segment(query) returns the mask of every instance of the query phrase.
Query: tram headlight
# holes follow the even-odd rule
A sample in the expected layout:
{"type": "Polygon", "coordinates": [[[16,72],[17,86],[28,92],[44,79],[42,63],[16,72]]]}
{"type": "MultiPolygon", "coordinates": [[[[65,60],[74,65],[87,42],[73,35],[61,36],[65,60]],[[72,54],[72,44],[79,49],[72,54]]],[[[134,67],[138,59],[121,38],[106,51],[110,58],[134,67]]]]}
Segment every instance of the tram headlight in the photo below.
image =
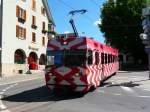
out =
{"type": "Polygon", "coordinates": [[[74,75],[78,77],[82,75],[82,70],[80,70],[79,73],[77,73],[74,75]]]}
{"type": "Polygon", "coordinates": [[[78,73],[76,73],[75,76],[78,77],[81,75],[78,73]]]}
{"type": "Polygon", "coordinates": [[[54,74],[50,73],[48,74],[51,76],[54,74]]]}

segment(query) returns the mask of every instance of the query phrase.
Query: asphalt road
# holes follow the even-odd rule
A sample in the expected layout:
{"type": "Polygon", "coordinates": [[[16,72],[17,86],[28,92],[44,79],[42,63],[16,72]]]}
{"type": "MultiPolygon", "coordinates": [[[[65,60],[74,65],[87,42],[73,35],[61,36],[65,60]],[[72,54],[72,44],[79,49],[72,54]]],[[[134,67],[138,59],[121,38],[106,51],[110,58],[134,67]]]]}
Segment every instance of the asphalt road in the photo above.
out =
{"type": "MultiPolygon", "coordinates": [[[[150,108],[150,91],[147,91],[140,88],[138,88],[138,84],[133,86],[128,87],[123,85],[120,85],[109,83],[112,79],[116,77],[117,76],[113,76],[113,77],[105,82],[103,86],[98,88],[94,91],[84,95],[84,96],[73,94],[75,95],[69,95],[57,96],[53,94],[50,94],[46,87],[45,86],[45,81],[41,79],[39,79],[31,81],[16,83],[10,85],[6,85],[0,86],[0,96],[1,94],[0,106],[1,112],[149,112],[150,108]]],[[[132,72],[131,72],[124,75],[118,77],[126,77],[131,76],[132,72]]],[[[135,79],[137,74],[139,77],[138,73],[134,73],[134,77],[135,79]]],[[[143,74],[141,77],[145,77],[143,74]]]]}

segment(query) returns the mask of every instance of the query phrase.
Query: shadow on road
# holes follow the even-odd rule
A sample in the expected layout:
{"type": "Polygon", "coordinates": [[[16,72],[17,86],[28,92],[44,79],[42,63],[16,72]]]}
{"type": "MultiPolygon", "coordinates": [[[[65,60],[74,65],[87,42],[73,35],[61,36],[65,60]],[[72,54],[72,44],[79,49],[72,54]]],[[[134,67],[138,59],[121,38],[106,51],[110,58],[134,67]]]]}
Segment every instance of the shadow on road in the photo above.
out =
{"type": "Polygon", "coordinates": [[[41,87],[26,91],[13,95],[9,96],[5,96],[2,100],[4,101],[15,102],[40,102],[53,101],[57,101],[66,100],[79,98],[84,96],[80,94],[74,94],[76,93],[71,94],[67,93],[67,94],[56,95],[49,92],[46,86],[43,86],[41,87]]]}
{"type": "Polygon", "coordinates": [[[112,82],[105,82],[100,86],[102,87],[107,86],[107,87],[120,86],[131,87],[140,86],[142,84],[139,84],[140,82],[149,81],[149,79],[145,79],[143,80],[131,81],[118,83],[112,84],[112,82]]]}
{"type": "Polygon", "coordinates": [[[102,87],[106,86],[107,87],[120,86],[131,87],[140,86],[140,84],[138,83],[132,82],[134,81],[128,81],[130,82],[125,82],[112,84],[111,82],[107,82],[102,84],[102,87]]]}

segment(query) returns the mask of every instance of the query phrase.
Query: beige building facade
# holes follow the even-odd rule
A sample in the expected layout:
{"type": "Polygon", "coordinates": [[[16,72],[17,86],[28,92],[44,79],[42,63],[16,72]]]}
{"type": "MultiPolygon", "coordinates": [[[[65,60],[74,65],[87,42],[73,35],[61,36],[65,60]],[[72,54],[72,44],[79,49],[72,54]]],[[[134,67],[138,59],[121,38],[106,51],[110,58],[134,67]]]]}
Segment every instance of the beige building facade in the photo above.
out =
{"type": "Polygon", "coordinates": [[[53,38],[54,38],[54,29],[55,25],[49,8],[47,0],[2,0],[4,1],[0,3],[0,11],[2,15],[1,20],[2,24],[1,25],[1,65],[1,74],[0,72],[1,77],[10,76],[18,74],[26,73],[29,68],[32,72],[32,70],[36,72],[36,71],[44,69],[44,66],[46,62],[46,48],[48,39],[53,38]]]}

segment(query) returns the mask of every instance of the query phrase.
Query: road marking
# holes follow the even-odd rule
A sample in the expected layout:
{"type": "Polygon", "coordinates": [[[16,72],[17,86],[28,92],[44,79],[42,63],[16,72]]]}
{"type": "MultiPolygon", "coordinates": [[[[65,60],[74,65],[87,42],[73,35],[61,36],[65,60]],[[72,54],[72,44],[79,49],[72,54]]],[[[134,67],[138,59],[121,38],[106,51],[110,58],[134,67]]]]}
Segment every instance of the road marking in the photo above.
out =
{"type": "Polygon", "coordinates": [[[150,90],[146,89],[142,89],[145,91],[150,91],[150,90]]]}
{"type": "Polygon", "coordinates": [[[6,92],[6,89],[3,89],[2,92],[6,92]]]}
{"type": "Polygon", "coordinates": [[[121,94],[116,93],[116,94],[113,95],[119,96],[123,95],[121,94]]]}
{"type": "Polygon", "coordinates": [[[1,111],[0,112],[10,112],[7,108],[3,103],[1,99],[3,99],[3,96],[6,91],[12,88],[17,85],[19,84],[17,83],[13,84],[12,84],[7,87],[0,92],[0,109],[1,111]]]}
{"type": "MultiPolygon", "coordinates": [[[[0,100],[0,109],[4,110],[5,108],[6,110],[6,106],[1,102],[3,101],[0,100]]],[[[0,94],[0,98],[1,100],[2,99],[2,96],[0,94]]]]}
{"type": "Polygon", "coordinates": [[[122,86],[120,86],[121,88],[127,92],[134,93],[136,92],[132,89],[128,87],[122,86]]]}
{"type": "Polygon", "coordinates": [[[2,95],[6,92],[0,92],[0,95],[2,95]]]}
{"type": "Polygon", "coordinates": [[[150,98],[150,96],[140,96],[138,97],[146,98],[150,98]]]}

